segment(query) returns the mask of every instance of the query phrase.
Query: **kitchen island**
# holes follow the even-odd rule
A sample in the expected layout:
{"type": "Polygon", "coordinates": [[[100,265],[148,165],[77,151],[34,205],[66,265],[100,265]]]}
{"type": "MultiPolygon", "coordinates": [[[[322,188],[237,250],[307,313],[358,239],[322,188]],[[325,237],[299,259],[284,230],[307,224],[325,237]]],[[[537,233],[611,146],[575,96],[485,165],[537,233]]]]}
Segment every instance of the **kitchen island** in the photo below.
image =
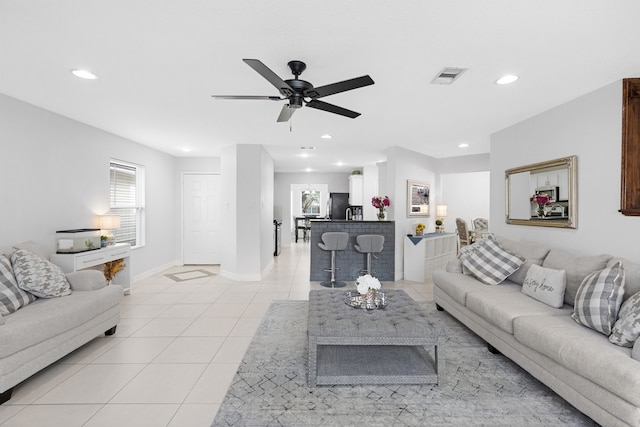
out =
{"type": "Polygon", "coordinates": [[[326,232],[346,232],[350,235],[347,247],[344,251],[336,251],[336,280],[354,284],[356,278],[362,274],[362,270],[366,268],[366,255],[357,251],[354,247],[357,235],[372,234],[383,235],[385,239],[383,250],[372,258],[372,267],[375,277],[382,281],[393,281],[395,272],[395,221],[357,221],[335,220],[310,220],[310,281],[327,281],[330,277],[330,273],[323,270],[330,268],[331,262],[330,256],[331,252],[323,250],[317,244],[321,242],[321,235],[326,232]]]}

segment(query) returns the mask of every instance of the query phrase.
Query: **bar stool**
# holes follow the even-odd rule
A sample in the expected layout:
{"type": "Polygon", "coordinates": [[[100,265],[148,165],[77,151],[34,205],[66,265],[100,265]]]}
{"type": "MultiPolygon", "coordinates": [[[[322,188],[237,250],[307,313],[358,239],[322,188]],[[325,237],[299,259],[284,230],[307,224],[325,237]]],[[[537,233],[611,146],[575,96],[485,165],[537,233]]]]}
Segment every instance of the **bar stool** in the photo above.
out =
{"type": "Polygon", "coordinates": [[[366,270],[362,270],[362,273],[368,274],[373,276],[373,272],[371,268],[371,260],[372,254],[382,252],[383,248],[384,240],[384,236],[380,235],[360,235],[356,237],[357,244],[353,247],[359,252],[367,254],[367,263],[366,270]]]}
{"type": "Polygon", "coordinates": [[[345,232],[324,232],[321,237],[322,241],[317,244],[322,250],[331,251],[331,268],[323,270],[331,273],[331,277],[330,281],[325,281],[320,283],[322,286],[335,288],[336,287],[342,287],[347,285],[343,282],[336,282],[335,273],[337,269],[335,266],[335,254],[337,250],[345,250],[347,246],[349,238],[349,234],[345,232]]]}

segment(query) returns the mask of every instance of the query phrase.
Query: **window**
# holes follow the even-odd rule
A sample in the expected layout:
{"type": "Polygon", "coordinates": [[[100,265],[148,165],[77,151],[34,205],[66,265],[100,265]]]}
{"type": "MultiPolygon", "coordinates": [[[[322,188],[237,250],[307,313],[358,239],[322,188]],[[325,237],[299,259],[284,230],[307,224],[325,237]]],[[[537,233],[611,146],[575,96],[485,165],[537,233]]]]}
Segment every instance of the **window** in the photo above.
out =
{"type": "Polygon", "coordinates": [[[144,222],[144,168],[143,166],[112,160],[110,163],[110,213],[120,215],[121,219],[121,227],[117,230],[113,230],[115,237],[117,243],[130,243],[132,247],[144,245],[145,241],[144,222]]]}
{"type": "Polygon", "coordinates": [[[306,190],[302,192],[302,213],[309,215],[318,215],[320,212],[320,191],[316,190],[306,190]]]}

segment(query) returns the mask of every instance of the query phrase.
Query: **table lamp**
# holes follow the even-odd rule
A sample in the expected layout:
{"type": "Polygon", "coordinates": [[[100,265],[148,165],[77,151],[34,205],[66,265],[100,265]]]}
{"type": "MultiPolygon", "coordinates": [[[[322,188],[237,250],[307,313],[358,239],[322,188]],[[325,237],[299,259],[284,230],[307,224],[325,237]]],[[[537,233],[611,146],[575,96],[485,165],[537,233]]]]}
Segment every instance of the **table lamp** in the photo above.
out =
{"type": "Polygon", "coordinates": [[[443,226],[444,219],[447,215],[447,205],[442,204],[436,206],[436,218],[437,216],[436,223],[437,228],[440,232],[444,232],[444,224],[443,226]]]}
{"type": "Polygon", "coordinates": [[[115,244],[115,237],[112,232],[112,230],[120,229],[120,215],[106,214],[99,216],[99,226],[104,232],[103,234],[107,236],[107,244],[110,246],[115,244]]]}

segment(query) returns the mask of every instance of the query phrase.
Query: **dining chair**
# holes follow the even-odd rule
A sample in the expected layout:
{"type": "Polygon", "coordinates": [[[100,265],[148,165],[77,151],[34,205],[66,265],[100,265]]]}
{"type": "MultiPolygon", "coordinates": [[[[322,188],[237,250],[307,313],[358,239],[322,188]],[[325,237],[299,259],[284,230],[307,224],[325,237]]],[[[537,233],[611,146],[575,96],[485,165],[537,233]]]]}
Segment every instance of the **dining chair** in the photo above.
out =
{"type": "Polygon", "coordinates": [[[469,245],[474,242],[472,242],[471,235],[468,229],[467,224],[465,220],[461,218],[456,218],[456,227],[458,238],[458,249],[465,246],[469,245]]]}

